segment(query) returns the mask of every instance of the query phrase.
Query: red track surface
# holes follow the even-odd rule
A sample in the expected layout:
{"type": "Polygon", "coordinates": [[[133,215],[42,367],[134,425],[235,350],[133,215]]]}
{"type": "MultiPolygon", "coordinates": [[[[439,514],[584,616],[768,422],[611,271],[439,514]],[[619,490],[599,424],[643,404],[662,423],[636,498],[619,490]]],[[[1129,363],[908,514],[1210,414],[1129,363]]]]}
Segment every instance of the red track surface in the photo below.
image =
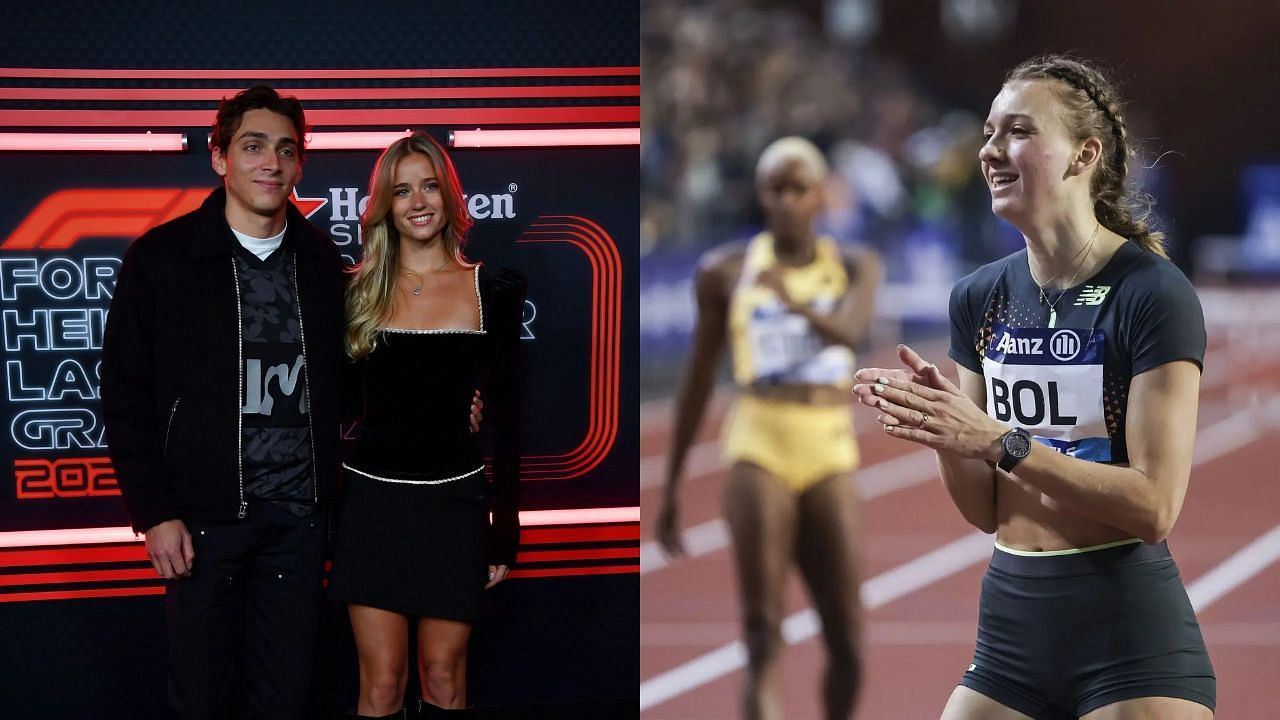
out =
{"type": "MultiPolygon", "coordinates": [[[[857,715],[861,719],[936,718],[972,656],[980,579],[987,565],[984,559],[864,614],[867,671],[857,715]]],[[[1256,430],[1256,440],[1218,454],[1193,468],[1190,489],[1170,544],[1188,586],[1280,522],[1280,436],[1275,413],[1261,413],[1244,424],[1256,430]]],[[[727,547],[643,573],[641,581],[641,683],[739,639],[739,610],[727,547]]],[[[1218,677],[1218,719],[1280,719],[1275,679],[1280,662],[1280,564],[1272,563],[1198,613],[1218,677]]],[[[953,507],[936,477],[868,500],[861,506],[863,579],[867,580],[973,532],[953,507]]],[[[1266,403],[1280,396],[1280,357],[1250,341],[1228,343],[1224,333],[1214,333],[1202,387],[1199,426],[1206,429],[1241,411],[1255,398],[1266,403]]],[[[643,710],[646,720],[706,720],[738,717],[742,673],[738,669],[643,710]]],[[[786,718],[821,718],[818,691],[825,662],[819,641],[810,639],[789,647],[784,656],[786,718]]],[[[648,539],[659,493],[660,461],[667,444],[669,408],[651,405],[642,411],[642,526],[648,539]]],[[[719,470],[687,476],[682,494],[685,528],[718,518],[724,474],[719,470]]],[[[870,412],[859,412],[858,421],[865,468],[919,449],[879,433],[870,412]]],[[[809,602],[794,572],[788,587],[788,615],[805,609],[809,602]]],[[[710,410],[699,440],[714,439],[722,403],[710,410]]],[[[1197,453],[1213,449],[1209,435],[1231,438],[1236,434],[1210,431],[1198,438],[1197,453]]],[[[931,357],[940,363],[946,358],[934,344],[931,357]]],[[[882,353],[867,362],[887,362],[882,353]]]]}

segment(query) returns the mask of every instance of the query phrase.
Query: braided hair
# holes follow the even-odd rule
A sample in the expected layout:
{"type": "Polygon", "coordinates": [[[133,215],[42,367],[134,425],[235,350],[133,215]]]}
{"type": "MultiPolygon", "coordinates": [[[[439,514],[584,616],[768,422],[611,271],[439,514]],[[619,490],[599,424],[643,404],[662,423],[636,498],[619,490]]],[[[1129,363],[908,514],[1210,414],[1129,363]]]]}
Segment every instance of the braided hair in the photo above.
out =
{"type": "Polygon", "coordinates": [[[1023,61],[1008,74],[1005,83],[1017,80],[1053,80],[1053,91],[1064,108],[1063,118],[1069,132],[1078,140],[1097,136],[1103,147],[1101,161],[1091,180],[1090,190],[1099,222],[1108,229],[1163,257],[1167,257],[1163,242],[1164,234],[1154,229],[1149,222],[1153,200],[1127,183],[1127,160],[1137,152],[1129,140],[1120,98],[1115,86],[1100,69],[1085,61],[1062,55],[1047,55],[1023,61]]]}

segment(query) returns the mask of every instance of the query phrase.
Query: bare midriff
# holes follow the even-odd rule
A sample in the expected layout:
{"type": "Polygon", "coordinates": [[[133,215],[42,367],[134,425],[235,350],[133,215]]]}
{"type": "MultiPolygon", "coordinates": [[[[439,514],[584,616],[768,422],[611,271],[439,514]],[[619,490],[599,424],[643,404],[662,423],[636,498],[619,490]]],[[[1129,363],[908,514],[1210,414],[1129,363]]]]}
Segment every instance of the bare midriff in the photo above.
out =
{"type": "MultiPolygon", "coordinates": [[[[1083,516],[1063,507],[1033,486],[1009,474],[997,471],[996,487],[997,541],[1000,545],[1017,550],[1036,552],[1084,548],[1134,538],[1133,534],[1083,516]]],[[[1123,468],[1127,464],[1116,464],[1123,468]]]]}

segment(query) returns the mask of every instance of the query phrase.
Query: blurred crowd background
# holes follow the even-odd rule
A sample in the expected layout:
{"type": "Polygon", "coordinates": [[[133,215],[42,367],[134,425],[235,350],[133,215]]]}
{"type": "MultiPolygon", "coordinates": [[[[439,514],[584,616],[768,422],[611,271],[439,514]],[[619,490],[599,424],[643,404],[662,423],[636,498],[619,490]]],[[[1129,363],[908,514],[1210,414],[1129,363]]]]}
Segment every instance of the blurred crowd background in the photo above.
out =
{"type": "Polygon", "coordinates": [[[1145,0],[1049,2],[1006,0],[646,0],[642,5],[641,393],[645,399],[669,396],[682,368],[694,311],[690,282],[699,254],[719,243],[747,238],[760,227],[752,177],[759,150],[777,137],[794,134],[810,138],[826,153],[831,169],[821,230],[844,242],[871,245],[884,256],[888,279],[877,305],[876,335],[882,342],[944,333],[947,291],[961,274],[1023,246],[1019,233],[992,215],[977,160],[982,122],[1006,72],[1021,60],[1045,52],[1070,52],[1109,67],[1126,100],[1130,135],[1142,140],[1141,156],[1130,165],[1130,177],[1152,198],[1173,259],[1202,288],[1271,284],[1280,276],[1280,84],[1269,70],[1280,60],[1280,3],[1266,0],[1214,3],[1145,0]]]}

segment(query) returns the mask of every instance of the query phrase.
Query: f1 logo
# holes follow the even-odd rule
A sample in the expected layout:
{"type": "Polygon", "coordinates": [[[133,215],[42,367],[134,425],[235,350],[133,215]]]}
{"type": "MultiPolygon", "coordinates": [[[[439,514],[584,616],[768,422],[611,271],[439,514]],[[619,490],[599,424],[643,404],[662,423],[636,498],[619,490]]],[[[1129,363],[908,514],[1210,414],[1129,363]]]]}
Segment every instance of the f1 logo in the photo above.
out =
{"type": "MultiPolygon", "coordinates": [[[[140,188],[116,189],[94,188],[90,189],[68,189],[52,193],[37,205],[0,246],[0,250],[27,250],[31,249],[64,250],[87,237],[118,237],[135,238],[153,227],[188,213],[198,208],[210,192],[210,188],[187,188],[154,189],[140,188]]],[[[300,198],[295,187],[291,200],[306,217],[310,217],[328,202],[325,198],[300,198]]]]}

